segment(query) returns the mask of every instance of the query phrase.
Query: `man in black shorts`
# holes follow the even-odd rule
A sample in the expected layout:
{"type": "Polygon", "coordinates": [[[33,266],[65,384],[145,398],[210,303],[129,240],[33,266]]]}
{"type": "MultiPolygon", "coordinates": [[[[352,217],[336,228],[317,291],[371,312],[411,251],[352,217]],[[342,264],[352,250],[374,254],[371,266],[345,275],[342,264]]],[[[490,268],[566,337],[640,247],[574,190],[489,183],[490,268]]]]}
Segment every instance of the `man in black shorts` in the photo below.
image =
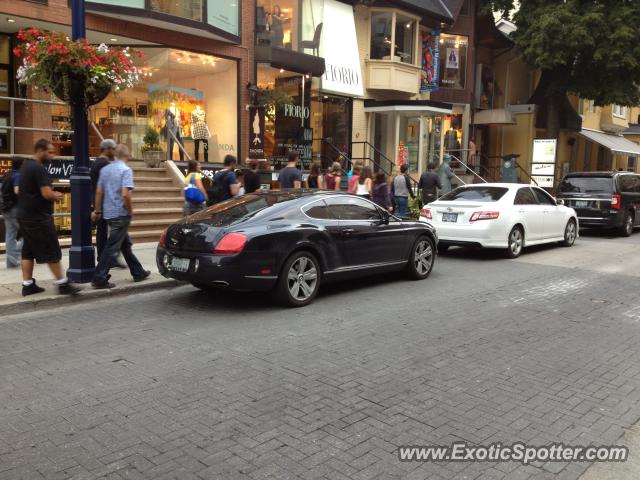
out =
{"type": "Polygon", "coordinates": [[[37,286],[33,276],[34,260],[38,263],[47,263],[56,279],[55,283],[60,294],[77,294],[81,289],[70,283],[63,272],[61,261],[61,251],[53,218],[53,203],[62,199],[62,194],[53,190],[51,180],[44,165],[52,160],[54,155],[54,148],[50,141],[41,138],[35,144],[35,153],[32,159],[25,160],[22,167],[19,184],[17,217],[21,233],[24,241],[22,251],[22,265],[23,282],[22,295],[25,296],[43,292],[44,288],[37,286]]]}

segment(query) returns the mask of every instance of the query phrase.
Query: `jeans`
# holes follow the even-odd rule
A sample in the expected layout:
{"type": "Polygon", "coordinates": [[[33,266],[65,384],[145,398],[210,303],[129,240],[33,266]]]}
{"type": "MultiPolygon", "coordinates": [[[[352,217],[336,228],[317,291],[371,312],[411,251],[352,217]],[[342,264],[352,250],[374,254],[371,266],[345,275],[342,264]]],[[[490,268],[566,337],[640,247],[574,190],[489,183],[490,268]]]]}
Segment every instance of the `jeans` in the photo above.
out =
{"type": "Polygon", "coordinates": [[[105,283],[108,279],[109,271],[116,259],[118,252],[122,251],[126,263],[129,268],[132,277],[137,278],[142,277],[146,272],[132,251],[132,243],[128,234],[128,228],[131,221],[131,216],[124,216],[106,220],[109,228],[109,234],[106,246],[100,257],[94,274],[93,283],[105,283]]]}
{"type": "Polygon", "coordinates": [[[20,266],[21,260],[22,240],[18,240],[16,239],[19,229],[18,222],[16,217],[17,213],[17,207],[15,207],[10,210],[3,213],[5,226],[6,264],[7,268],[16,268],[20,266]]]}
{"type": "Polygon", "coordinates": [[[203,147],[203,152],[204,162],[208,162],[208,151],[209,147],[208,140],[206,139],[195,139],[194,141],[195,147],[194,156],[196,161],[200,160],[199,159],[199,150],[200,144],[202,141],[203,147]]]}
{"type": "Polygon", "coordinates": [[[407,217],[409,212],[408,197],[400,196],[396,196],[395,199],[396,205],[397,211],[396,209],[396,214],[401,217],[407,217]]]}
{"type": "Polygon", "coordinates": [[[106,219],[99,218],[96,223],[96,244],[97,258],[99,259],[106,245],[108,238],[108,224],[106,219]]]}
{"type": "MultiPolygon", "coordinates": [[[[178,142],[178,149],[180,161],[184,161],[184,153],[181,147],[182,143],[183,144],[181,135],[179,131],[174,133],[176,138],[178,142]]],[[[168,134],[168,147],[169,159],[173,159],[173,151],[175,142],[174,137],[170,134],[168,134]]]]}

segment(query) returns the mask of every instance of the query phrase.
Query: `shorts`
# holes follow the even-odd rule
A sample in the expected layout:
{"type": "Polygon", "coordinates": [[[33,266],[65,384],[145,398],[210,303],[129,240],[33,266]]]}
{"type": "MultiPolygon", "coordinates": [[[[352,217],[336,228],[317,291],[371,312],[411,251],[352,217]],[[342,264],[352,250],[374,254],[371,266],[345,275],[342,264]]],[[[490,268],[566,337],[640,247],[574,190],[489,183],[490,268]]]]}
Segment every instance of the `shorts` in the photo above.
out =
{"type": "Polygon", "coordinates": [[[38,263],[55,263],[61,260],[62,254],[53,217],[48,219],[40,220],[18,219],[20,231],[24,240],[22,250],[22,259],[30,260],[34,260],[38,263]]]}

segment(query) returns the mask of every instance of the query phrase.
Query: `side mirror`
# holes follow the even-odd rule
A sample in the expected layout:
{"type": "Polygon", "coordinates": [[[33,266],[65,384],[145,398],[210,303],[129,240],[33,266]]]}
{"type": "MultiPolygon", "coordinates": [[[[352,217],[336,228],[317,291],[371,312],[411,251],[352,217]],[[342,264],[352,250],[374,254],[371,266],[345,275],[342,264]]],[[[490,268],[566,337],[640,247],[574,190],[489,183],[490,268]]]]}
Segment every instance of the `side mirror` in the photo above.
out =
{"type": "Polygon", "coordinates": [[[388,212],[384,211],[381,210],[380,212],[381,218],[379,224],[382,225],[388,225],[390,221],[390,215],[388,212]]]}
{"type": "Polygon", "coordinates": [[[565,203],[563,199],[556,199],[556,204],[560,206],[565,205],[565,203]]]}

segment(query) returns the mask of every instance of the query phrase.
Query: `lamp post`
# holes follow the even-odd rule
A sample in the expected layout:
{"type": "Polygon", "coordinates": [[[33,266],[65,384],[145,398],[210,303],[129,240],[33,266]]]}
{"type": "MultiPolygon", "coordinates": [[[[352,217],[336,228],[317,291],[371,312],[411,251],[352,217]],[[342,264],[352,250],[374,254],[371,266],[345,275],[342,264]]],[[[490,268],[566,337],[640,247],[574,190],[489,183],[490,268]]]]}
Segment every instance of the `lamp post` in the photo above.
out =
{"type": "MultiPolygon", "coordinates": [[[[86,283],[92,280],[95,267],[94,249],[92,245],[91,202],[91,186],[89,172],[90,168],[88,142],[88,132],[87,105],[80,101],[72,103],[73,123],[74,132],[73,137],[74,167],[71,179],[71,209],[72,231],[72,244],[69,255],[69,269],[67,273],[70,280],[79,283],[86,283]]],[[[85,0],[71,0],[72,16],[72,40],[78,40],[86,37],[85,16],[85,0]]]]}

